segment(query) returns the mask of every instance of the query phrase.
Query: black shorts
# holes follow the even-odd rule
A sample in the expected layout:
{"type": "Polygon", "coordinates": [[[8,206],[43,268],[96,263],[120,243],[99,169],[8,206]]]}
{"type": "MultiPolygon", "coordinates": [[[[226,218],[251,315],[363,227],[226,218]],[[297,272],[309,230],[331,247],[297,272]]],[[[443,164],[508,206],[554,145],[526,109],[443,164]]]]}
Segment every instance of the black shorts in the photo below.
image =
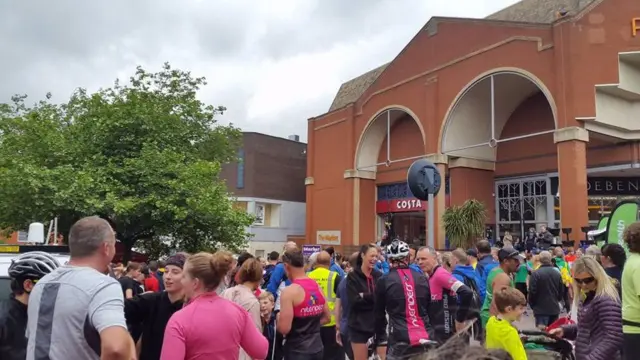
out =
{"type": "Polygon", "coordinates": [[[349,329],[349,336],[351,343],[362,344],[367,344],[369,340],[370,339],[374,336],[374,332],[364,332],[358,331],[351,329],[349,329]]]}

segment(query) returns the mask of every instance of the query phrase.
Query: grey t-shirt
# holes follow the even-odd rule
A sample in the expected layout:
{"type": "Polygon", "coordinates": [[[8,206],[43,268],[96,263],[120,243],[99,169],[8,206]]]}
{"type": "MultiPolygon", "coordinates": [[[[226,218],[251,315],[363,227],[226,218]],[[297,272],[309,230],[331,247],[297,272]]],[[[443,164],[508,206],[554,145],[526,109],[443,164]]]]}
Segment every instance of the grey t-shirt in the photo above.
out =
{"type": "Polygon", "coordinates": [[[124,313],[124,300],[120,284],[114,279],[104,275],[92,268],[71,266],[67,265],[57,269],[37,282],[29,298],[27,335],[28,339],[27,360],[66,360],[71,359],[100,360],[100,332],[110,327],[117,326],[127,329],[124,313]]]}

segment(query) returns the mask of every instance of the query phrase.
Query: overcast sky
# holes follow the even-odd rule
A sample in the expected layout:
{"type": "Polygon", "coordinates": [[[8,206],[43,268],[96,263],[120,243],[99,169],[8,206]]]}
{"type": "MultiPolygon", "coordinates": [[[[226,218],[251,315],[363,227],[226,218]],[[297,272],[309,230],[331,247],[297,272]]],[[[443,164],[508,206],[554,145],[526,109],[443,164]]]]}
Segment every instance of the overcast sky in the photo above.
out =
{"type": "Polygon", "coordinates": [[[391,60],[432,16],[483,17],[518,1],[516,0],[201,0],[162,1],[120,0],[96,1],[76,0],[36,1],[0,1],[0,102],[6,102],[13,93],[24,93],[34,98],[41,98],[50,90],[56,101],[65,101],[74,88],[83,87],[93,90],[111,85],[116,77],[127,79],[138,64],[155,71],[166,61],[179,68],[207,77],[209,84],[199,95],[207,103],[226,106],[229,110],[219,121],[231,122],[245,130],[285,137],[290,134],[298,134],[306,141],[307,118],[326,113],[341,83],[391,60]]]}

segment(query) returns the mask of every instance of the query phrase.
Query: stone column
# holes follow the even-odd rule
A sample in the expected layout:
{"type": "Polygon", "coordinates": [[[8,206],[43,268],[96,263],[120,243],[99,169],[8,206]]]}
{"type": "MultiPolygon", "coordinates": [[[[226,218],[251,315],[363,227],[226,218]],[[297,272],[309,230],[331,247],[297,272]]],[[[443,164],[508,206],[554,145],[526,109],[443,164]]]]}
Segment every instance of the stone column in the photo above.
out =
{"type": "Polygon", "coordinates": [[[376,189],[375,182],[375,172],[371,171],[354,170],[346,170],[344,174],[344,178],[352,189],[352,197],[350,205],[352,216],[348,219],[347,224],[351,231],[347,234],[343,234],[343,245],[347,245],[345,240],[351,238],[350,244],[355,245],[359,245],[368,243],[372,243],[376,241],[376,230],[375,193],[376,189]]]}
{"type": "MultiPolygon", "coordinates": [[[[588,131],[579,127],[568,127],[555,131],[554,138],[557,148],[559,183],[560,219],[561,228],[572,228],[571,239],[580,239],[582,235],[581,227],[589,225],[588,212],[587,175],[586,152],[586,144],[589,140],[588,131]]],[[[580,244],[576,240],[576,246],[580,244]]]]}
{"type": "MultiPolygon", "coordinates": [[[[446,207],[446,183],[445,185],[448,159],[446,155],[438,153],[426,155],[427,160],[435,164],[440,172],[442,179],[441,178],[442,183],[440,191],[435,197],[435,204],[434,208],[435,212],[435,245],[437,249],[445,249],[445,235],[444,224],[441,219],[446,207]]],[[[428,212],[425,211],[425,223],[428,228],[428,212]]]]}

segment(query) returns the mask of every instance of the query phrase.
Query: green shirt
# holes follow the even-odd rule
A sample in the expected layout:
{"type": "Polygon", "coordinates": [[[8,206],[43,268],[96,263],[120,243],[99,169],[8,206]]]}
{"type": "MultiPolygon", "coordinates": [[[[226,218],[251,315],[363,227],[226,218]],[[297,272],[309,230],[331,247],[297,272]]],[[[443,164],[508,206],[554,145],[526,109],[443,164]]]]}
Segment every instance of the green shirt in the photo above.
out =
{"type": "MultiPolygon", "coordinates": [[[[640,254],[636,253],[629,253],[622,275],[622,319],[630,321],[640,323],[640,254]]],[[[623,333],[630,334],[640,334],[640,327],[625,325],[623,327],[623,333]]]]}
{"type": "Polygon", "coordinates": [[[517,271],[515,275],[515,283],[526,283],[527,278],[528,274],[527,264],[521,264],[517,271]]]}
{"type": "MultiPolygon", "coordinates": [[[[492,302],[493,294],[493,282],[496,276],[501,273],[505,273],[499,266],[491,270],[487,278],[487,282],[485,299],[482,307],[482,311],[489,311],[492,302]]],[[[513,279],[511,279],[510,287],[515,287],[513,279]]]]}

